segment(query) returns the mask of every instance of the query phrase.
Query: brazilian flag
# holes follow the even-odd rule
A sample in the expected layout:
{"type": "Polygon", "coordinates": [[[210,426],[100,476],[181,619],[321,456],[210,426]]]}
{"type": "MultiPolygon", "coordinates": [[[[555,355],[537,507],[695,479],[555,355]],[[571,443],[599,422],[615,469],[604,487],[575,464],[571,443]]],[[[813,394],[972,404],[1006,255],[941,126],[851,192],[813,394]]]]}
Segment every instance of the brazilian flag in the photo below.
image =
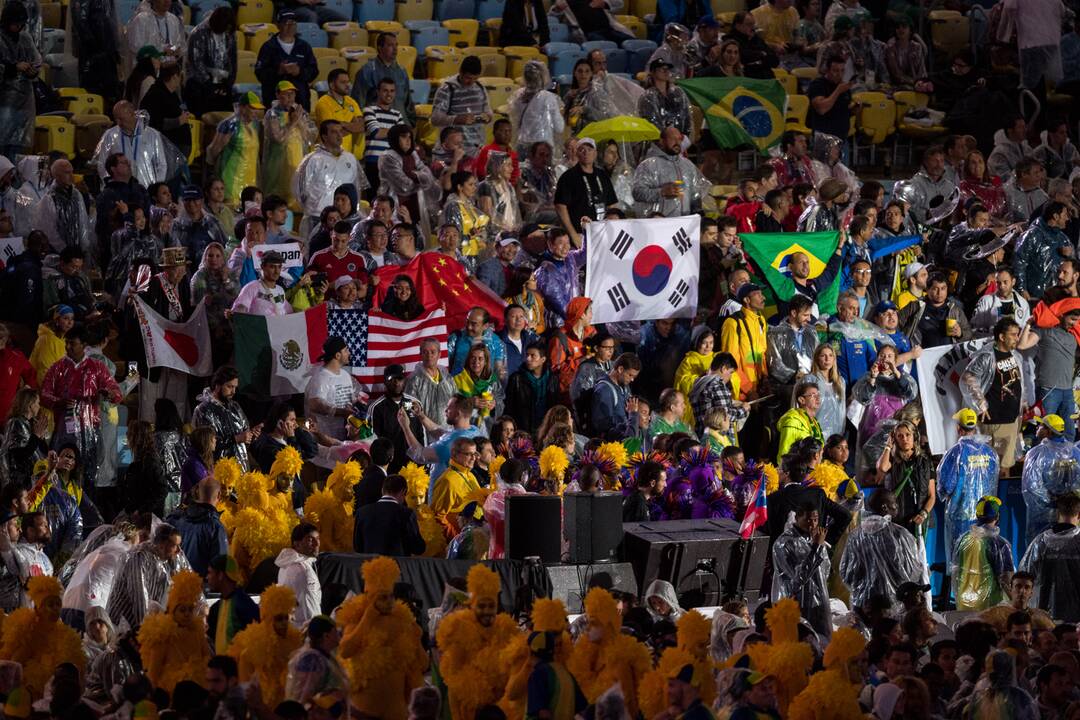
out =
{"type": "MultiPolygon", "coordinates": [[[[839,231],[810,233],[754,233],[740,234],[744,251],[756,268],[758,277],[765,281],[778,301],[787,302],[795,295],[795,287],[788,266],[790,256],[799,252],[806,254],[810,263],[809,278],[812,280],[820,276],[834,255],[839,243],[839,231]]],[[[816,300],[820,313],[832,315],[835,311],[842,274],[837,272],[833,281],[825,288],[820,289],[816,300]]]]}
{"type": "Polygon", "coordinates": [[[762,154],[779,142],[785,130],[786,93],[779,81],[718,77],[681,80],[677,83],[687,94],[692,102],[701,108],[713,137],[721,148],[732,148],[747,144],[755,146],[762,154]]]}

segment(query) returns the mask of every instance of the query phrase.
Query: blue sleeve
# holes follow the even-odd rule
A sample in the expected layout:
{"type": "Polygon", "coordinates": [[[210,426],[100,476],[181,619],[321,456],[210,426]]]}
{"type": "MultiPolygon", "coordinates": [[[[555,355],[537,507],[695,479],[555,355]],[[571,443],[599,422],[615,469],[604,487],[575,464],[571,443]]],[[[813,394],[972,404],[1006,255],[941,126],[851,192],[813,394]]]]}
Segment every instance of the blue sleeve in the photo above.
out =
{"type": "Polygon", "coordinates": [[[258,279],[254,267],[253,261],[251,257],[247,257],[244,261],[239,280],[239,284],[241,288],[247,284],[257,279],[258,279]]]}
{"type": "Polygon", "coordinates": [[[450,458],[451,442],[442,442],[440,441],[433,447],[438,460],[441,465],[448,465],[450,458]]]}
{"type": "Polygon", "coordinates": [[[228,540],[226,532],[222,525],[218,522],[213,529],[213,543],[215,546],[215,551],[210,559],[219,555],[228,555],[228,540]]]}
{"type": "Polygon", "coordinates": [[[831,285],[840,270],[843,259],[843,254],[839,255],[834,252],[828,263],[820,275],[813,280],[815,288],[820,292],[831,285]]]}
{"type": "Polygon", "coordinates": [[[593,392],[591,414],[592,431],[599,433],[605,432],[615,424],[615,407],[610,401],[610,391],[607,386],[598,383],[593,392]]]}
{"type": "Polygon", "coordinates": [[[526,716],[537,718],[542,710],[550,710],[549,704],[551,695],[548,665],[544,663],[534,668],[529,677],[528,682],[526,716]]]}

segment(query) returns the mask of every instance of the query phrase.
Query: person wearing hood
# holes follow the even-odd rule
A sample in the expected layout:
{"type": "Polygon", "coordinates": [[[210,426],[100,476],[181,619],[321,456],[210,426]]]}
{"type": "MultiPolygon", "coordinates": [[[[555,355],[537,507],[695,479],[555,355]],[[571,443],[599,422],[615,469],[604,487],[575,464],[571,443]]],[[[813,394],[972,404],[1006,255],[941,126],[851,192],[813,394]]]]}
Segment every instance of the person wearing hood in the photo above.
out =
{"type": "Polygon", "coordinates": [[[543,299],[545,308],[545,324],[550,328],[561,327],[568,318],[568,307],[572,299],[580,295],[581,288],[579,276],[586,259],[586,242],[583,237],[579,247],[573,248],[568,229],[556,227],[550,230],[547,242],[547,250],[541,257],[535,275],[537,287],[543,299]]]}
{"type": "Polygon", "coordinates": [[[1010,650],[995,650],[986,657],[985,666],[985,674],[976,685],[964,709],[964,716],[974,718],[995,718],[1008,717],[1014,720],[1035,720],[1040,717],[1038,704],[1027,691],[1017,684],[1016,655],[1010,650]]]}
{"type": "Polygon", "coordinates": [[[941,197],[946,198],[955,190],[958,180],[955,170],[946,161],[946,155],[943,146],[935,144],[927,148],[923,155],[922,164],[919,170],[909,181],[915,192],[915,200],[908,211],[917,222],[923,223],[927,221],[930,208],[935,198],[941,197]]]}
{"type": "Polygon", "coordinates": [[[232,106],[232,89],[237,73],[237,49],[234,11],[229,7],[217,7],[193,29],[189,38],[185,67],[187,79],[183,95],[187,100],[193,114],[198,116],[211,111],[228,111],[232,106]]]}
{"type": "Polygon", "coordinates": [[[975,505],[975,523],[968,531],[958,538],[951,550],[951,577],[958,610],[979,612],[1008,602],[1013,568],[1013,551],[1010,542],[1001,536],[999,525],[1001,500],[991,495],[984,495],[975,505]]]}
{"type": "Polygon", "coordinates": [[[1033,544],[1037,536],[1052,525],[1052,510],[1059,497],[1072,496],[1080,489],[1080,449],[1066,438],[1064,420],[1058,415],[1050,414],[1036,420],[1040,427],[1035,438],[1041,442],[1025,454],[1022,478],[1022,491],[1027,510],[1027,541],[1033,544]]]}
{"type": "Polygon", "coordinates": [[[302,159],[293,177],[292,195],[300,204],[305,216],[300,235],[305,236],[317,222],[323,208],[331,205],[339,207],[343,221],[355,223],[358,219],[357,214],[358,191],[369,188],[369,183],[365,174],[361,172],[359,162],[353,153],[347,152],[343,149],[344,126],[337,120],[325,120],[318,126],[319,141],[315,148],[302,159]],[[349,200],[349,206],[345,207],[345,200],[349,200]]]}
{"type": "Polygon", "coordinates": [[[683,615],[685,611],[679,604],[674,586],[670,582],[659,579],[654,579],[647,588],[644,596],[647,608],[654,621],[667,620],[673,623],[677,622],[683,615]]]}
{"type": "Polygon", "coordinates": [[[217,125],[214,137],[206,148],[206,162],[217,169],[217,174],[225,184],[227,202],[237,205],[243,188],[256,185],[259,172],[260,148],[260,126],[266,109],[255,92],[249,91],[239,95],[234,114],[224,119],[217,125]]]}
{"type": "Polygon", "coordinates": [[[1038,212],[1050,198],[1044,187],[1046,183],[1046,172],[1044,167],[1035,157],[1024,157],[1017,164],[1013,172],[1006,176],[1010,178],[1004,186],[1005,199],[1004,220],[1012,222],[1024,223],[1037,218],[1038,212]]]}
{"type": "MultiPolygon", "coordinates": [[[[94,229],[103,267],[108,267],[111,254],[111,237],[114,230],[114,210],[123,221],[131,221],[135,208],[142,208],[148,215],[150,203],[148,192],[134,176],[131,161],[120,151],[107,156],[104,166],[108,175],[96,200],[96,217],[94,229]]],[[[43,194],[51,178],[51,171],[46,169],[44,157],[30,156],[20,161],[19,170],[25,181],[20,193],[25,193],[29,200],[40,190],[43,194]]]]}
{"type": "Polygon", "coordinates": [[[982,497],[991,495],[997,490],[999,461],[991,443],[991,437],[978,433],[978,415],[972,408],[964,407],[952,416],[956,421],[957,443],[945,453],[938,465],[936,491],[937,499],[945,505],[945,534],[946,562],[952,561],[954,544],[977,520],[976,508],[982,497]]]}
{"type": "Polygon", "coordinates": [[[25,238],[32,229],[32,214],[35,207],[44,196],[51,182],[50,165],[48,157],[39,155],[28,155],[21,158],[16,166],[17,174],[22,183],[18,188],[15,195],[15,205],[12,209],[13,229],[15,234],[25,238]]]}
{"type": "Polygon", "coordinates": [[[774,604],[782,598],[789,597],[798,601],[802,614],[821,637],[828,638],[832,631],[828,584],[831,565],[828,553],[830,548],[825,540],[826,530],[820,523],[818,509],[809,502],[796,507],[792,518],[787,522],[783,533],[776,540],[772,549],[775,572],[771,599],[774,604]]]}
{"type": "Polygon", "coordinates": [[[53,251],[59,253],[69,248],[77,248],[83,251],[91,266],[96,266],[97,254],[91,244],[92,229],[82,194],[74,185],[74,170],[72,165],[67,159],[58,159],[52,163],[50,170],[53,180],[53,184],[36,207],[33,215],[32,226],[46,233],[53,251]]]}
{"type": "Polygon", "coordinates": [[[561,140],[565,125],[562,109],[562,104],[558,96],[550,90],[551,80],[546,64],[536,61],[528,61],[523,69],[525,86],[515,91],[509,102],[509,113],[516,145],[517,157],[528,158],[531,147],[538,142],[544,142],[553,148],[558,146],[557,138],[561,140]]]}
{"type": "MultiPolygon", "coordinates": [[[[0,17],[0,63],[6,69],[0,81],[0,125],[4,130],[0,135],[0,151],[7,160],[13,163],[17,155],[32,145],[33,137],[33,127],[36,110],[33,83],[39,72],[42,58],[30,35],[27,31],[28,17],[26,8],[22,3],[12,2],[5,5],[0,17]]],[[[0,175],[11,169],[0,167],[0,175]]]]}
{"type": "Polygon", "coordinates": [[[220,512],[214,507],[221,485],[211,476],[207,476],[191,490],[191,502],[168,518],[168,522],[174,525],[181,534],[181,548],[194,570],[204,577],[212,566],[212,559],[228,553],[228,540],[225,529],[220,520],[220,512]]]}
{"type": "Polygon", "coordinates": [[[850,531],[840,563],[840,577],[851,592],[851,605],[862,607],[876,594],[890,598],[897,598],[897,591],[904,582],[919,582],[925,571],[921,551],[914,536],[903,527],[892,520],[899,512],[898,502],[892,492],[879,490],[870,498],[868,512],[857,527],[850,531]]]}
{"type": "Polygon", "coordinates": [[[1010,175],[1022,159],[1033,154],[1033,150],[1026,140],[1028,130],[1025,119],[1017,116],[1008,119],[1004,125],[994,134],[994,148],[987,160],[987,164],[990,174],[1005,177],[1010,175]]]}
{"type": "Polygon", "coordinates": [[[664,127],[658,141],[648,149],[645,159],[633,170],[632,191],[635,202],[634,210],[637,217],[653,217],[656,213],[666,217],[678,217],[692,214],[700,210],[702,199],[710,186],[692,162],[682,155],[683,134],[677,127],[664,127]]]}
{"type": "Polygon", "coordinates": [[[1080,573],[1080,497],[1073,492],[1067,492],[1058,496],[1055,502],[1056,521],[1032,539],[1019,565],[1019,570],[1032,574],[1035,578],[1034,605],[1044,609],[1058,621],[1074,623],[1080,620],[1080,597],[1076,592],[1076,580],[1080,573]]]}
{"type": "Polygon", "coordinates": [[[292,621],[295,627],[303,627],[307,622],[321,613],[322,589],[314,566],[319,552],[320,536],[317,528],[310,523],[302,522],[291,531],[291,547],[283,549],[276,558],[275,565],[279,568],[277,582],[292,589],[297,599],[297,606],[293,614],[292,621]]]}
{"type": "Polygon", "coordinates": [[[1044,166],[1047,178],[1068,178],[1073,171],[1080,166],[1080,153],[1070,139],[1068,133],[1068,123],[1062,120],[1051,123],[1048,129],[1042,131],[1040,136],[1041,142],[1033,152],[1033,156],[1044,166]]]}
{"type": "Polygon", "coordinates": [[[470,55],[462,61],[459,73],[445,79],[436,92],[432,103],[431,126],[440,128],[451,126],[461,127],[464,133],[466,157],[471,158],[476,156],[485,139],[487,124],[494,118],[486,90],[479,82],[479,78],[482,73],[482,65],[478,56],[470,55]]]}
{"type": "Polygon", "coordinates": [[[1013,263],[1016,275],[1016,290],[1029,301],[1036,301],[1041,298],[1046,290],[1054,286],[1058,267],[1063,257],[1072,257],[1074,249],[1064,230],[1069,220],[1069,210],[1062,202],[1050,201],[1045,204],[1041,214],[1024,232],[1017,240],[1013,263]]]}
{"type": "Polygon", "coordinates": [[[659,48],[649,63],[650,86],[638,100],[637,109],[639,116],[661,129],[669,127],[677,128],[685,137],[691,133],[691,118],[689,100],[684,90],[675,84],[675,80],[680,76],[676,74],[674,64],[663,57],[657,57],[656,53],[660,53],[664,48],[659,48]]]}
{"type": "Polygon", "coordinates": [[[97,167],[99,177],[104,178],[110,176],[105,162],[115,153],[123,153],[132,165],[134,177],[145,187],[168,180],[169,166],[164,139],[158,131],[149,126],[144,114],[139,114],[131,102],[123,100],[114,104],[112,113],[116,125],[106,130],[94,151],[90,164],[97,167]]]}
{"type": "Polygon", "coordinates": [[[547,356],[550,362],[551,371],[558,376],[559,396],[561,400],[568,401],[570,386],[577,371],[585,356],[584,341],[596,332],[592,324],[592,300],[585,297],[576,297],[567,304],[565,321],[561,329],[554,334],[549,343],[547,356]]]}
{"type": "Polygon", "coordinates": [[[117,639],[116,629],[103,606],[97,605],[92,607],[87,611],[83,636],[82,647],[89,667],[98,658],[115,647],[117,639]]]}

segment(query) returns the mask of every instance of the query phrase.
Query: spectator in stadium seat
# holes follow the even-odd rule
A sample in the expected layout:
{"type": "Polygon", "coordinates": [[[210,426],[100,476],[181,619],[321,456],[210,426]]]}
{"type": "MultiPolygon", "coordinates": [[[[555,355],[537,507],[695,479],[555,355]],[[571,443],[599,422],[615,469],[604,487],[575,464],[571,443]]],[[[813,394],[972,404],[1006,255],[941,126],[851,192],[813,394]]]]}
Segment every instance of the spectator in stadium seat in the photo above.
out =
{"type": "Polygon", "coordinates": [[[234,10],[230,7],[217,7],[194,28],[189,38],[187,57],[185,68],[187,79],[183,94],[193,115],[200,116],[206,112],[232,110],[232,88],[237,76],[237,51],[234,10]],[[224,46],[224,54],[219,50],[224,46]]]}
{"type": "Polygon", "coordinates": [[[366,63],[357,74],[350,95],[362,108],[375,102],[379,84],[384,77],[393,80],[395,87],[395,96],[393,107],[402,114],[410,125],[415,126],[416,122],[415,106],[412,99],[408,72],[397,62],[398,42],[396,34],[389,32],[380,32],[376,40],[377,56],[366,63]]]}
{"type": "Polygon", "coordinates": [[[297,36],[297,28],[298,16],[295,10],[284,10],[278,16],[279,31],[272,36],[260,47],[255,68],[255,72],[261,84],[261,96],[264,105],[269,105],[275,98],[278,81],[288,80],[296,87],[298,103],[310,113],[310,85],[318,74],[318,62],[309,43],[297,36]]]}

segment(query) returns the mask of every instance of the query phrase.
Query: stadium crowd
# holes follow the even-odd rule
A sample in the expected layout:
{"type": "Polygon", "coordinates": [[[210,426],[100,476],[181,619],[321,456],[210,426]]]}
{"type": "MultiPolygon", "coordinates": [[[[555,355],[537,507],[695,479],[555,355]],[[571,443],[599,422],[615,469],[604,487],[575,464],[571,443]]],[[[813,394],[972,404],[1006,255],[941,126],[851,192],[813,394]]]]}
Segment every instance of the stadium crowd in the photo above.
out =
{"type": "MultiPolygon", "coordinates": [[[[492,107],[480,55],[463,50],[460,68],[418,103],[394,32],[373,33],[374,54],[353,77],[340,66],[325,75],[299,25],[346,20],[322,2],[285,0],[256,59],[257,89],[238,88],[235,8],[216,7],[190,29],[179,2],[146,0],[122,26],[113,1],[71,0],[67,10],[81,86],[112,111],[91,158],[35,153],[35,125],[58,101],[42,74],[42,6],[35,0],[7,0],[0,16],[0,243],[18,250],[3,258],[0,340],[0,692],[4,718],[249,718],[264,720],[573,718],[1070,720],[1080,716],[1080,450],[1075,389],[1080,328],[1080,156],[1074,144],[1080,40],[1072,10],[1059,0],[940,3],[966,12],[979,41],[948,54],[919,37],[931,3],[770,0],[722,19],[702,0],[660,0],[648,29],[659,42],[638,77],[608,71],[606,49],[591,50],[554,83],[544,59],[528,60],[508,104],[492,107]],[[761,597],[729,592],[708,608],[699,592],[656,579],[641,596],[612,588],[599,573],[576,617],[556,598],[504,606],[500,576],[479,561],[504,559],[505,506],[509,495],[621,492],[623,522],[721,518],[770,542],[761,597]],[[600,220],[701,215],[697,316],[595,325],[584,282],[589,225],[600,220]],[[415,363],[386,365],[378,382],[360,385],[354,338],[329,333],[303,393],[275,394],[253,382],[239,325],[319,308],[378,312],[406,325],[445,305],[450,336],[416,341],[415,363]],[[734,170],[747,149],[725,146],[677,82],[687,79],[777,79],[788,73],[806,85],[805,127],[787,129],[770,155],[734,170]],[[901,162],[861,168],[849,139],[863,90],[927,95],[903,120],[924,130],[917,169],[894,183],[901,162]],[[415,556],[476,561],[464,577],[449,578],[439,606],[423,607],[395,560],[415,556]],[[143,330],[149,310],[172,329],[178,356],[213,355],[206,376],[148,364],[143,330]],[[320,581],[320,553],[364,553],[360,594],[320,581]],[[461,271],[473,288],[466,307],[414,271],[426,257],[461,271]],[[937,388],[953,383],[959,408],[920,389],[919,358],[948,345],[937,388]],[[799,247],[763,264],[752,252],[764,234],[787,234],[799,247]],[[183,348],[175,332],[203,316],[210,347],[183,348]],[[626,139],[616,130],[628,115],[650,121],[654,140],[626,139]],[[191,120],[220,117],[195,163],[191,120]],[[1030,125],[1017,111],[1021,92],[1043,108],[1030,125]],[[929,449],[942,424],[950,441],[939,455],[929,449]],[[1024,519],[1015,548],[1001,530],[1024,519]],[[582,133],[607,123],[608,138],[582,133]]],[[[632,42],[617,0],[509,0],[496,34],[499,45],[547,46],[556,23],[581,41],[632,42]]]]}

